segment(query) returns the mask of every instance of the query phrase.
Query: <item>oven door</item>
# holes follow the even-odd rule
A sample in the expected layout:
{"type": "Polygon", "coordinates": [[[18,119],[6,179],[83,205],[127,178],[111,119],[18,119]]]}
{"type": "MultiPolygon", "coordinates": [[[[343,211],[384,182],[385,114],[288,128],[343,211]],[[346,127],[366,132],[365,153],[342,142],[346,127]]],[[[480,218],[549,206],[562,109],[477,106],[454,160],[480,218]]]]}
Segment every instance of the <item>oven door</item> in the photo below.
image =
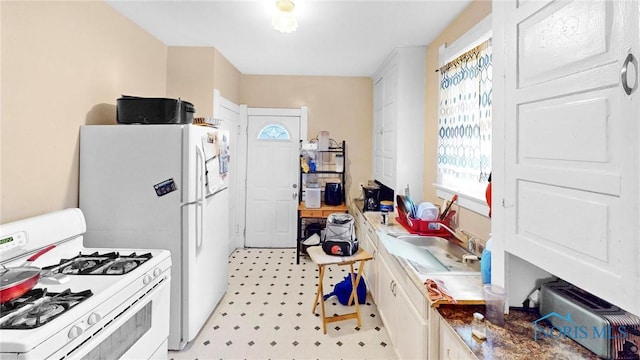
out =
{"type": "Polygon", "coordinates": [[[124,308],[116,314],[110,315],[114,318],[101,328],[94,330],[92,336],[74,349],[66,349],[50,356],[56,359],[108,360],[113,359],[166,359],[168,354],[167,347],[167,341],[169,330],[169,319],[170,277],[167,276],[165,280],[159,283],[145,294],[144,291],[129,302],[118,308],[124,308]]]}

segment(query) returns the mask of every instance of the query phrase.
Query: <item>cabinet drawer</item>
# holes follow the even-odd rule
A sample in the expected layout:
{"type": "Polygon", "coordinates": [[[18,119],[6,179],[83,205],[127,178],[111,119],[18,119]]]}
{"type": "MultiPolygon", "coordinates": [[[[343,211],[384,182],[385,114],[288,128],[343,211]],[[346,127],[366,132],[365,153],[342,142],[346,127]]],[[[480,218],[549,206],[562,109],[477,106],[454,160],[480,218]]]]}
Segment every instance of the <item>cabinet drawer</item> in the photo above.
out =
{"type": "Polygon", "coordinates": [[[371,224],[367,221],[366,220],[364,221],[365,225],[365,230],[371,240],[372,243],[375,248],[378,248],[379,244],[378,243],[378,237],[375,230],[371,224]]]}
{"type": "Polygon", "coordinates": [[[361,214],[356,206],[354,202],[352,202],[349,206],[349,213],[351,213],[352,214],[354,218],[356,223],[358,223],[359,222],[361,218],[361,214]]]}
{"type": "Polygon", "coordinates": [[[337,212],[334,210],[323,210],[322,212],[322,216],[326,218],[331,214],[337,212]]]}
{"type": "Polygon", "coordinates": [[[300,216],[303,217],[322,217],[323,215],[323,211],[321,210],[301,210],[300,212],[300,216]]]}
{"type": "Polygon", "coordinates": [[[364,227],[364,221],[363,216],[359,209],[354,205],[356,204],[352,204],[350,207],[350,211],[353,215],[356,226],[360,226],[364,227]]]}

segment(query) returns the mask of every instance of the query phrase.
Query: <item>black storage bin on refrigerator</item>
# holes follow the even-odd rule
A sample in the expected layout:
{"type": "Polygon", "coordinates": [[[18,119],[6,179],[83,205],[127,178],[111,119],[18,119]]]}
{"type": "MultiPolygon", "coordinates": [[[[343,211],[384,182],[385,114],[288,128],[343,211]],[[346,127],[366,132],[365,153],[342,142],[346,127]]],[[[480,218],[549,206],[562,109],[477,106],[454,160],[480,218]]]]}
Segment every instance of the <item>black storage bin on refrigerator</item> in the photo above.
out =
{"type": "Polygon", "coordinates": [[[116,121],[120,124],[189,124],[193,122],[193,116],[195,109],[192,103],[180,99],[160,98],[148,98],[132,96],[123,96],[117,100],[116,111],[116,121]]]}

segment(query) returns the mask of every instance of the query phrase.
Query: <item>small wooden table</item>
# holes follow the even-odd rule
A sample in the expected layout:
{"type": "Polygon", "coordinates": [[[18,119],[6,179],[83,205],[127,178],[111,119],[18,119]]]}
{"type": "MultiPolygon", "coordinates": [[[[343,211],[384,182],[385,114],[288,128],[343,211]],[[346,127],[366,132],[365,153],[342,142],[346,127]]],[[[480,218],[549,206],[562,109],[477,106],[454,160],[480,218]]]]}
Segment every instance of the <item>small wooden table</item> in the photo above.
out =
{"type": "Polygon", "coordinates": [[[319,277],[317,293],[314,302],[312,312],[314,315],[318,304],[318,299],[320,299],[322,320],[323,322],[323,333],[326,334],[326,324],[328,323],[350,319],[357,319],[357,325],[361,327],[361,322],[359,304],[356,284],[359,284],[364,268],[365,262],[372,259],[372,255],[362,248],[359,248],[358,252],[351,256],[339,256],[327,255],[320,246],[308,247],[307,251],[312,261],[318,265],[319,271],[319,277]],[[352,292],[348,304],[354,301],[355,305],[355,312],[330,317],[326,317],[325,312],[323,288],[323,281],[325,270],[325,266],[334,264],[339,265],[349,265],[352,283],[352,292]],[[353,263],[360,262],[357,274],[354,279],[354,270],[353,263]]]}
{"type": "Polygon", "coordinates": [[[297,231],[296,264],[299,264],[299,261],[301,249],[301,241],[305,240],[302,233],[303,223],[303,219],[315,218],[322,219],[326,219],[331,213],[346,213],[348,209],[345,203],[336,206],[330,205],[326,205],[323,201],[320,208],[307,208],[303,200],[298,207],[297,231]]]}

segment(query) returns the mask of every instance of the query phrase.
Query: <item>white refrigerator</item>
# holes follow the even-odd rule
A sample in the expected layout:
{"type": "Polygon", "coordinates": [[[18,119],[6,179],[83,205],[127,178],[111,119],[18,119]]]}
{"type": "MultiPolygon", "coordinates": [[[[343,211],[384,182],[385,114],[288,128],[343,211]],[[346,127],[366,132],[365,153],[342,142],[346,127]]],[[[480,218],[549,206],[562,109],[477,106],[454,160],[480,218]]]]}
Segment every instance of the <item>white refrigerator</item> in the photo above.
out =
{"type": "Polygon", "coordinates": [[[169,349],[180,350],[196,336],[226,291],[228,283],[229,192],[228,188],[229,132],[208,127],[189,125],[97,125],[81,127],[80,148],[80,181],[79,202],[87,223],[85,247],[141,248],[168,249],[172,255],[170,313],[169,349]]]}

